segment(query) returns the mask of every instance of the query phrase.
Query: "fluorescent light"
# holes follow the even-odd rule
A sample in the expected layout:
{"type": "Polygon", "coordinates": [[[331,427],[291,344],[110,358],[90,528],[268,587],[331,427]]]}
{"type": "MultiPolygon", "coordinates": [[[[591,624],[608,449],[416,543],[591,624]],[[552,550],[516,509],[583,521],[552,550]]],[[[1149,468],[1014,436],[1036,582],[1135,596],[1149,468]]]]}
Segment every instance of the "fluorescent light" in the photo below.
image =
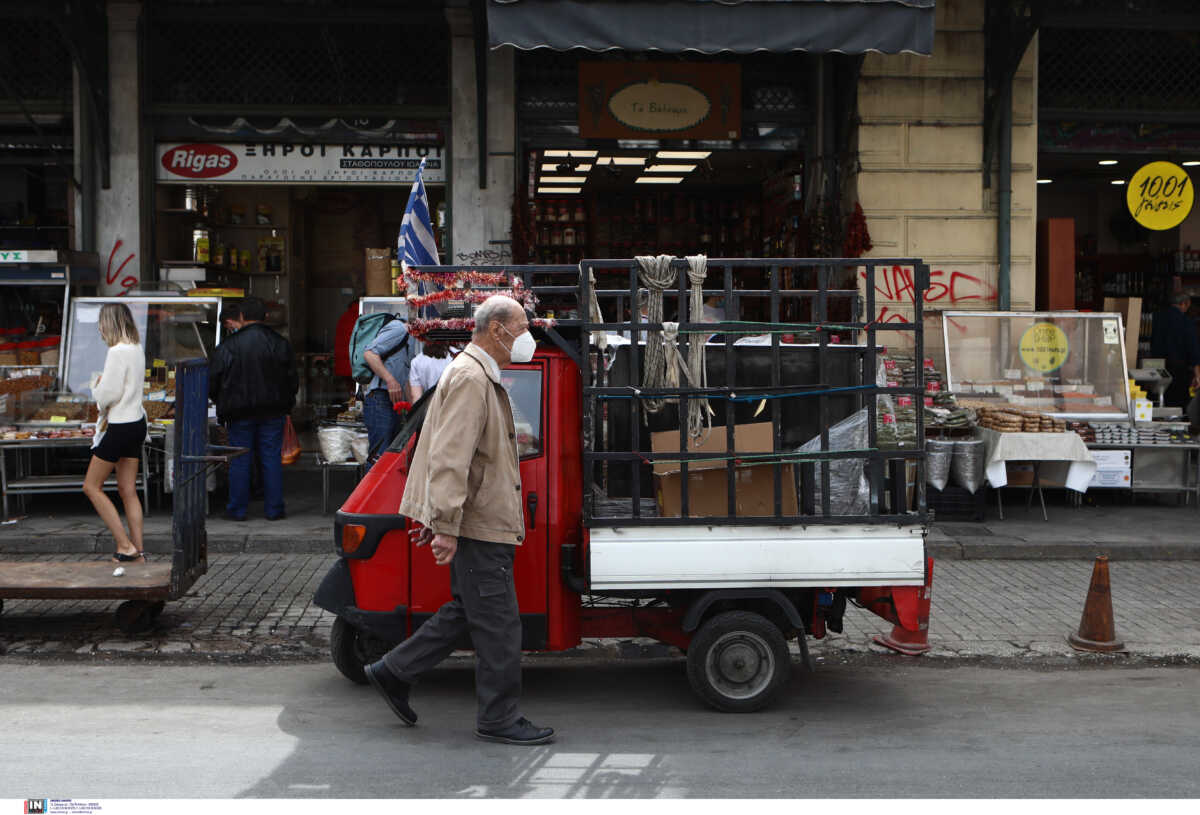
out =
{"type": "Polygon", "coordinates": [[[536,191],[540,194],[572,194],[581,192],[582,187],[538,187],[536,191]]]}
{"type": "Polygon", "coordinates": [[[646,168],[644,172],[682,173],[686,173],[695,169],[697,165],[665,164],[654,164],[646,168]]]}
{"type": "Polygon", "coordinates": [[[1126,181],[1123,179],[1116,179],[1109,182],[1113,185],[1126,185],[1126,181]]]}
{"type": "Polygon", "coordinates": [[[1053,183],[1052,179],[1044,178],[1038,178],[1036,184],[1048,184],[1053,183]]]}
{"type": "Polygon", "coordinates": [[[539,184],[543,183],[558,184],[582,184],[586,182],[586,177],[568,176],[559,176],[543,175],[539,180],[539,184]]]}
{"type": "Polygon", "coordinates": [[[1117,160],[1109,159],[1104,160],[1099,160],[1098,163],[1099,165],[1108,166],[1119,164],[1117,160]]]}
{"type": "MultiPolygon", "coordinates": [[[[541,172],[546,173],[554,173],[559,172],[559,165],[554,163],[543,163],[541,166],[541,172]]],[[[591,170],[593,164],[581,164],[571,169],[570,172],[586,173],[591,170]]]]}
{"type": "Polygon", "coordinates": [[[1200,166],[1200,160],[1191,160],[1182,162],[1182,166],[1200,166]]]}
{"type": "Polygon", "coordinates": [[[672,184],[679,183],[683,180],[683,176],[644,176],[636,179],[635,183],[642,184],[642,183],[653,184],[672,184]]]}
{"type": "Polygon", "coordinates": [[[699,160],[707,158],[711,155],[711,151],[659,151],[656,157],[659,159],[688,159],[699,160]]]}
{"type": "Polygon", "coordinates": [[[570,157],[593,158],[597,155],[598,150],[545,150],[543,154],[546,157],[570,157]]]}
{"type": "Polygon", "coordinates": [[[614,157],[600,157],[595,160],[596,165],[622,165],[626,166],[641,165],[646,162],[646,158],[642,157],[622,156],[616,156],[614,157]]]}

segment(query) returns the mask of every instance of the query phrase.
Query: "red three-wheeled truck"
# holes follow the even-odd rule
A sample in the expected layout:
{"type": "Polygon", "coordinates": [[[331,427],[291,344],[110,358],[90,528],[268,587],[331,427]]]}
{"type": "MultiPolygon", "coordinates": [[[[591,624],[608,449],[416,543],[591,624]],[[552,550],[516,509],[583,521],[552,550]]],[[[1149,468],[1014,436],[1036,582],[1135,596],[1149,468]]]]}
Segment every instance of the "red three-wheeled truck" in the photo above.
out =
{"type": "MultiPolygon", "coordinates": [[[[656,275],[648,275],[646,259],[586,261],[577,266],[528,266],[469,270],[473,280],[503,273],[534,313],[539,348],[533,360],[502,371],[514,413],[527,529],[514,566],[526,651],[564,651],[589,638],[652,637],[686,653],[688,681],[701,699],[721,711],[744,712],[762,708],[785,686],[793,663],[787,640],[797,638],[801,660],[808,664],[807,638],[841,630],[846,602],[862,605],[893,623],[897,650],[919,651],[926,635],[931,564],[926,557],[922,411],[917,410],[909,432],[880,433],[883,398],[907,397],[920,405],[923,392],[920,284],[911,323],[873,323],[875,270],[909,265],[918,282],[929,273],[919,259],[660,259],[656,275]],[[879,336],[909,349],[917,364],[901,384],[877,379],[879,336]],[[702,318],[696,305],[711,297],[724,299],[725,319],[702,318]],[[838,429],[849,425],[861,433],[851,447],[838,429]]],[[[411,541],[417,523],[397,514],[429,394],[413,407],[400,433],[337,512],[333,537],[338,559],[320,586],[314,602],[336,615],[331,640],[333,663],[349,679],[365,683],[363,665],[411,634],[450,597],[448,570],[411,541]]],[[[469,321],[410,316],[413,333],[466,339],[469,321]]],[[[477,285],[462,297],[467,306],[489,291],[477,285]]],[[[429,267],[440,276],[469,271],[429,267]]]]}

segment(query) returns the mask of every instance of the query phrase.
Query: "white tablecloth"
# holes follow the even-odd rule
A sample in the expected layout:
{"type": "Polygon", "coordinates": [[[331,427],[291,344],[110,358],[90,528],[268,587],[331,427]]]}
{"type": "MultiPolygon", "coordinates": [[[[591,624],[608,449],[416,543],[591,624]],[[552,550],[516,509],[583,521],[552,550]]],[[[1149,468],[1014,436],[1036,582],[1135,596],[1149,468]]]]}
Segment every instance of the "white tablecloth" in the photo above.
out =
{"type": "Polygon", "coordinates": [[[1054,462],[1053,466],[1042,466],[1040,477],[1043,483],[1062,483],[1068,488],[1082,493],[1086,491],[1097,469],[1093,456],[1076,432],[1040,433],[1001,432],[980,427],[980,432],[985,443],[985,472],[989,483],[994,487],[1004,487],[1007,483],[1006,462],[1054,462]]]}

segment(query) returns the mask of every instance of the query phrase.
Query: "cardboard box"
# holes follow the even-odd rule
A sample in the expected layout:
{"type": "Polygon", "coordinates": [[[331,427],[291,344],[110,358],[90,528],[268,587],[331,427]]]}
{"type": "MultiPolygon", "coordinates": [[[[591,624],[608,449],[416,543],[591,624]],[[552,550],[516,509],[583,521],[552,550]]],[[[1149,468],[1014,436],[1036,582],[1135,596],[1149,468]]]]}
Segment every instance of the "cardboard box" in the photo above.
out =
{"type": "Polygon", "coordinates": [[[1020,463],[1006,462],[1007,486],[1031,486],[1033,482],[1034,465],[1030,463],[1020,463]]]}
{"type": "Polygon", "coordinates": [[[1122,315],[1125,335],[1124,340],[1126,351],[1126,362],[1129,369],[1138,368],[1138,341],[1139,337],[1142,307],[1142,297],[1131,297],[1129,298],[1104,298],[1103,308],[1104,312],[1114,312],[1122,315]]]}
{"type": "MultiPolygon", "coordinates": [[[[688,475],[689,517],[705,517],[727,515],[727,462],[723,460],[689,462],[688,475]]],[[[739,463],[735,468],[736,511],[739,517],[766,517],[774,515],[774,464],[770,462],[758,463],[739,463]]],[[[681,493],[682,469],[679,461],[656,460],[653,465],[657,503],[660,517],[681,517],[682,500],[681,493]]],[[[769,453],[773,450],[772,427],[770,422],[735,426],[735,450],[739,453],[769,453]]],[[[784,515],[798,515],[798,505],[793,467],[790,463],[781,465],[781,508],[784,515]]],[[[709,435],[698,444],[692,442],[686,452],[711,454],[716,460],[726,457],[726,433],[724,427],[714,427],[709,435]]],[[[651,434],[651,449],[656,454],[680,452],[678,429],[651,434]]]]}
{"type": "Polygon", "coordinates": [[[366,292],[367,296],[388,296],[392,293],[391,260],[391,250],[387,248],[365,248],[365,268],[366,292]]]}

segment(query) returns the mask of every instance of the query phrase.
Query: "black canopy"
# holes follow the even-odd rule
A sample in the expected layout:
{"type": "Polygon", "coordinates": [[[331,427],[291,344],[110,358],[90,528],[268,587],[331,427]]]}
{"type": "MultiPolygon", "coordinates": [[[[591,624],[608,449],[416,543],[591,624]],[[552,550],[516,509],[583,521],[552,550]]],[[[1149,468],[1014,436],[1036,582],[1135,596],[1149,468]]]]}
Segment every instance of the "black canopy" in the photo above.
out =
{"type": "Polygon", "coordinates": [[[931,54],[933,44],[935,0],[488,0],[487,17],[490,47],[510,45],[523,50],[546,48],[555,50],[584,49],[591,51],[611,50],[716,53],[791,52],[862,54],[866,52],[931,54]]]}

